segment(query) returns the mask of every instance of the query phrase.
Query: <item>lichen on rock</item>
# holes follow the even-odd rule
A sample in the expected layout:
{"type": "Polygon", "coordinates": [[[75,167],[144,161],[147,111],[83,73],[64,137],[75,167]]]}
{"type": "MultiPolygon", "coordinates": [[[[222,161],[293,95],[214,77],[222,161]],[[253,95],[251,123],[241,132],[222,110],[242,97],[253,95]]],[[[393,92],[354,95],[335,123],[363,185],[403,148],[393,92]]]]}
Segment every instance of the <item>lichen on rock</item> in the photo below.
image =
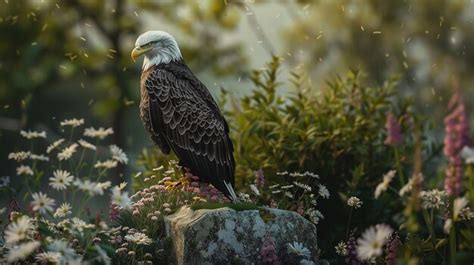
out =
{"type": "Polygon", "coordinates": [[[313,260],[316,260],[317,248],[317,241],[316,226],[295,212],[269,208],[264,208],[260,210],[250,210],[238,211],[228,208],[192,210],[188,207],[183,207],[176,213],[165,218],[166,233],[171,237],[175,257],[178,264],[230,264],[236,262],[240,264],[262,264],[261,250],[265,236],[274,239],[276,253],[280,261],[290,260],[286,245],[295,241],[303,243],[311,252],[313,260]]]}

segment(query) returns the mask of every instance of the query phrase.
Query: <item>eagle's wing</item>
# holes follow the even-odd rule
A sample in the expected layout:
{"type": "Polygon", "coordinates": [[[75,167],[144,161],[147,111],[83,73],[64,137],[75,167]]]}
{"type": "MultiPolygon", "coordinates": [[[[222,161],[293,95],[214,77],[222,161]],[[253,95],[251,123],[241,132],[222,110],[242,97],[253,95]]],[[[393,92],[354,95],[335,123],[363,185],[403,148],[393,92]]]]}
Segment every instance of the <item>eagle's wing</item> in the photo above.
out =
{"type": "Polygon", "coordinates": [[[202,87],[196,87],[196,82],[191,82],[187,79],[176,78],[175,74],[163,69],[156,69],[148,77],[145,84],[149,97],[149,104],[150,120],[153,131],[159,132],[167,141],[180,160],[182,165],[191,169],[192,173],[198,176],[204,181],[209,182],[228,196],[235,197],[233,190],[229,185],[234,185],[234,178],[235,164],[233,156],[233,147],[228,135],[228,127],[210,93],[207,97],[201,93],[202,87]]]}

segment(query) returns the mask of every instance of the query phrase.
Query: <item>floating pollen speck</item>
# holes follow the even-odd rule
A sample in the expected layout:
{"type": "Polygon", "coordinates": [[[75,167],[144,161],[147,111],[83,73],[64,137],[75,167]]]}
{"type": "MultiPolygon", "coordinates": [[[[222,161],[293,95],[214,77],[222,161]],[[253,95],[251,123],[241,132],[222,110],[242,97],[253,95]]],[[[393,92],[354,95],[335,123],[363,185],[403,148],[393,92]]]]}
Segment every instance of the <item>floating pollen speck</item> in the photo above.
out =
{"type": "Polygon", "coordinates": [[[360,26],[361,30],[364,31],[365,30],[363,26],[360,26]]]}
{"type": "Polygon", "coordinates": [[[139,17],[138,16],[140,15],[136,12],[138,11],[134,11],[135,16],[139,17]]]}
{"type": "Polygon", "coordinates": [[[380,31],[373,31],[373,34],[382,34],[382,32],[380,31]]]}
{"type": "Polygon", "coordinates": [[[87,41],[86,38],[85,38],[81,36],[80,39],[85,42],[87,41]]]}
{"type": "Polygon", "coordinates": [[[59,67],[63,69],[67,69],[67,67],[63,65],[59,65],[59,67]]]}

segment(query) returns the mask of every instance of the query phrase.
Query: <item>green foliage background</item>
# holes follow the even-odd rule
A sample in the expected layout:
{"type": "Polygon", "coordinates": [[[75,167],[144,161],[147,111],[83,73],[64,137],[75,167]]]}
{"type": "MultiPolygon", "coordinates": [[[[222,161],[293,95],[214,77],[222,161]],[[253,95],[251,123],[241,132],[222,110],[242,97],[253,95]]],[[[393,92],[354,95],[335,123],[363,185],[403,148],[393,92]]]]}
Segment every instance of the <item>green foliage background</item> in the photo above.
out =
{"type": "MultiPolygon", "coordinates": [[[[149,29],[164,29],[176,35],[187,62],[198,77],[205,80],[212,93],[219,96],[231,129],[237,163],[237,189],[244,191],[253,180],[255,170],[262,168],[269,181],[283,183],[292,181],[275,173],[282,171],[311,171],[317,173],[332,193],[331,199],[318,206],[327,217],[319,225],[325,256],[334,256],[332,247],[345,228],[346,208],[341,206],[348,196],[359,196],[368,206],[356,214],[363,227],[372,219],[396,224],[398,216],[392,216],[402,210],[400,201],[388,196],[375,203],[368,196],[386,171],[396,166],[394,150],[383,144],[385,115],[390,110],[404,123],[405,144],[400,149],[402,174],[405,179],[415,170],[409,166],[414,159],[416,129],[422,132],[423,172],[428,176],[425,181],[435,186],[441,184],[439,171],[444,162],[440,156],[441,122],[453,82],[458,79],[469,113],[474,107],[473,70],[474,3],[467,1],[308,1],[241,1],[237,0],[181,1],[155,1],[121,0],[99,1],[77,0],[67,1],[3,0],[0,6],[0,175],[15,175],[14,164],[6,159],[9,152],[22,150],[18,134],[21,129],[46,130],[49,135],[58,134],[57,122],[66,118],[85,118],[88,124],[113,127],[115,132],[113,142],[124,147],[133,158],[139,158],[138,164],[117,170],[117,183],[121,173],[132,173],[144,169],[144,176],[151,174],[153,167],[168,160],[155,149],[142,150],[152,146],[138,119],[138,83],[140,67],[128,58],[138,34],[149,29]],[[254,46],[263,46],[265,60],[255,61],[254,46]],[[239,82],[227,82],[222,93],[214,88],[230,78],[239,82]],[[256,44],[249,45],[249,38],[257,38],[256,44]],[[264,65],[264,61],[270,61],[263,69],[251,70],[264,65]],[[273,22],[278,26],[262,27],[273,22]],[[272,9],[281,11],[276,17],[272,9]],[[242,31],[244,22],[250,26],[242,31]]],[[[467,230],[466,237],[474,236],[467,230]]]]}

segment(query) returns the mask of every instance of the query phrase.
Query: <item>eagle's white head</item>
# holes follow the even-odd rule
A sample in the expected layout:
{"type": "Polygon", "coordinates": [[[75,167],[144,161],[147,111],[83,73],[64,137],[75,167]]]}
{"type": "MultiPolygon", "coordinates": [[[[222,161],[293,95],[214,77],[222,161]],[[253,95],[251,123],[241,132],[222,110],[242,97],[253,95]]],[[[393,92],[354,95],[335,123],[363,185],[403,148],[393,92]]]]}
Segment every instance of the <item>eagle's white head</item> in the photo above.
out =
{"type": "Polygon", "coordinates": [[[172,61],[176,61],[182,59],[181,53],[177,43],[173,36],[166,32],[162,31],[147,31],[139,36],[136,41],[135,46],[131,54],[132,59],[135,61],[139,56],[144,55],[143,70],[147,70],[151,66],[160,64],[161,63],[168,63],[172,61]]]}

